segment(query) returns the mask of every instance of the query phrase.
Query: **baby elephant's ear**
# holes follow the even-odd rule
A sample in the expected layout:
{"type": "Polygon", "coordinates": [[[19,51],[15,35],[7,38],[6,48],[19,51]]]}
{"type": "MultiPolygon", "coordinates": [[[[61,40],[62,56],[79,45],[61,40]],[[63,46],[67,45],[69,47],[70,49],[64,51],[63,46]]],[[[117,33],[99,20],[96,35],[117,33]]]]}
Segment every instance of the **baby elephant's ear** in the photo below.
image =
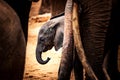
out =
{"type": "Polygon", "coordinates": [[[63,41],[63,33],[59,30],[57,30],[56,33],[54,40],[54,44],[55,48],[56,51],[62,47],[63,41]]]}
{"type": "Polygon", "coordinates": [[[49,28],[53,28],[58,24],[54,22],[52,22],[54,21],[49,21],[49,28]]]}

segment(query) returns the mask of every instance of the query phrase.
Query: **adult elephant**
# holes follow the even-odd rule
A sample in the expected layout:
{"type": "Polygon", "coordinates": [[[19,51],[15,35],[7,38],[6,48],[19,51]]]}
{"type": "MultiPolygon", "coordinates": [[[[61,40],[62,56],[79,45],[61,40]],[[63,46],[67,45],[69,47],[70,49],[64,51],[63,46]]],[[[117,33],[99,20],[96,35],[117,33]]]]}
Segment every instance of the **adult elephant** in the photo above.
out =
{"type": "MultiPolygon", "coordinates": [[[[106,80],[106,76],[105,78],[102,68],[102,65],[106,58],[105,56],[107,55],[108,57],[108,62],[104,65],[107,65],[107,70],[109,75],[112,80],[117,79],[119,79],[119,74],[117,64],[117,55],[119,40],[120,36],[119,38],[118,34],[120,31],[118,29],[119,27],[117,26],[120,25],[116,21],[114,17],[119,17],[118,13],[116,11],[118,8],[118,0],[113,1],[111,0],[103,0],[105,1],[97,0],[91,0],[93,1],[85,0],[80,0],[77,2],[80,7],[81,5],[82,12],[81,10],[80,17],[80,29],[83,46],[84,49],[86,54],[87,59],[94,71],[99,80],[106,80]],[[115,25],[116,27],[116,28],[114,27],[115,25]],[[117,23],[118,25],[116,25],[117,23]]],[[[62,68],[61,71],[63,73],[59,73],[61,74],[63,78],[60,78],[60,80],[63,79],[69,79],[65,77],[68,74],[64,73],[69,71],[62,71],[62,68]]],[[[60,64],[65,65],[67,70],[67,67],[64,62],[60,64]]],[[[88,77],[85,79],[90,80],[90,78],[88,77]]]]}
{"type": "MultiPolygon", "coordinates": [[[[82,12],[81,10],[80,17],[80,25],[81,29],[80,29],[83,46],[85,50],[86,55],[89,62],[93,69],[99,80],[106,80],[102,69],[102,65],[104,61],[106,54],[108,54],[108,63],[105,65],[108,65],[108,69],[107,69],[111,79],[113,80],[115,79],[119,79],[119,75],[117,65],[117,52],[119,40],[118,36],[117,36],[119,32],[118,25],[115,24],[119,24],[118,23],[115,19],[116,15],[118,19],[119,16],[117,12],[118,8],[118,1],[116,0],[115,1],[109,0],[103,0],[105,1],[97,0],[91,0],[93,1],[85,0],[78,0],[77,2],[80,7],[81,5],[82,12]],[[114,24],[116,27],[117,28],[114,28],[114,24]]],[[[63,79],[65,79],[66,75],[66,73],[64,77],[63,75],[63,79]]],[[[88,78],[87,76],[87,80],[90,80],[89,76],[88,78]]],[[[65,71],[62,71],[64,72],[60,74],[64,74],[65,71]]],[[[64,64],[63,62],[62,64],[64,64]]]]}
{"type": "MultiPolygon", "coordinates": [[[[85,55],[86,55],[88,61],[96,75],[99,80],[106,80],[106,77],[107,77],[108,80],[108,76],[104,76],[103,67],[103,63],[106,62],[105,65],[107,66],[107,70],[108,74],[112,80],[117,79],[117,80],[120,78],[119,75],[117,64],[117,54],[120,35],[119,37],[118,34],[120,32],[118,29],[119,27],[117,26],[120,25],[116,21],[114,17],[119,17],[118,13],[116,11],[118,8],[118,0],[112,1],[114,0],[103,0],[105,1],[97,0],[78,0],[77,4],[81,7],[82,11],[81,11],[79,19],[81,20],[79,22],[80,26],[80,31],[83,47],[85,51],[85,55]],[[107,58],[107,63],[106,61],[107,58]],[[117,23],[118,25],[116,25],[117,23]]],[[[70,73],[65,73],[65,72],[69,72],[64,69],[63,69],[64,71],[63,72],[61,68],[60,78],[58,79],[66,80],[70,77],[66,78],[66,75],[70,73]]],[[[67,69],[66,63],[61,63],[61,64],[66,66],[62,66],[67,69]]],[[[86,77],[87,80],[92,80],[88,77],[86,77]]],[[[66,57],[62,57],[65,59],[67,59],[66,57]]]]}
{"type": "Polygon", "coordinates": [[[32,2],[32,1],[36,2],[40,0],[3,0],[5,1],[13,8],[19,17],[20,19],[21,24],[24,34],[26,42],[27,42],[28,34],[28,26],[29,14],[32,2]]]}
{"type": "Polygon", "coordinates": [[[7,3],[2,0],[0,0],[0,80],[22,80],[23,78],[24,68],[25,60],[26,44],[23,32],[21,26],[21,24],[19,18],[16,13],[7,3]]]}

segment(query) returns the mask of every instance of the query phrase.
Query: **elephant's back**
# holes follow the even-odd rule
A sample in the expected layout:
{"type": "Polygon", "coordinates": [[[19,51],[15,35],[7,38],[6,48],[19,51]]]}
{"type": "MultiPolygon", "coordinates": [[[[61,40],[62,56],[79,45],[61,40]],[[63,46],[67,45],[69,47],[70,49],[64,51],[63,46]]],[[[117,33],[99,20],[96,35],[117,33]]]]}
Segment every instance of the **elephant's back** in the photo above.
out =
{"type": "MultiPolygon", "coordinates": [[[[4,48],[5,51],[5,48],[7,52],[7,46],[11,46],[9,45],[13,46],[15,44],[16,40],[17,36],[18,38],[19,33],[23,39],[24,40],[23,32],[22,31],[20,22],[19,18],[14,10],[5,2],[1,0],[0,1],[0,49],[1,47],[4,48]]],[[[2,51],[1,49],[0,51],[2,51]]]]}
{"type": "Polygon", "coordinates": [[[8,4],[1,0],[0,1],[0,73],[1,77],[0,75],[0,80],[22,80],[23,73],[25,60],[25,51],[26,45],[25,40],[19,19],[19,18],[15,12],[8,4]]]}
{"type": "MultiPolygon", "coordinates": [[[[19,18],[14,10],[5,2],[1,0],[0,1],[0,24],[1,26],[0,27],[10,26],[17,25],[21,26],[20,25],[20,23],[19,18]],[[16,23],[17,23],[18,24],[16,24],[16,23]]],[[[12,28],[13,28],[13,27],[12,26],[12,28]]]]}

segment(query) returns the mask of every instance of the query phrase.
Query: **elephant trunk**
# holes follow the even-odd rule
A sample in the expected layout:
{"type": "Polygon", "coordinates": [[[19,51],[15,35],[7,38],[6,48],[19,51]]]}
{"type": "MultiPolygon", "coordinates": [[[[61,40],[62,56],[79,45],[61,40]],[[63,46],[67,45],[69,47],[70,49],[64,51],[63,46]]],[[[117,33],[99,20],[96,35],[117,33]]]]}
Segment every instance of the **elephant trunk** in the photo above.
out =
{"type": "Polygon", "coordinates": [[[36,58],[38,62],[38,63],[43,64],[45,64],[49,62],[50,58],[49,57],[45,60],[42,59],[41,54],[42,56],[42,51],[40,51],[36,49],[36,58]]]}

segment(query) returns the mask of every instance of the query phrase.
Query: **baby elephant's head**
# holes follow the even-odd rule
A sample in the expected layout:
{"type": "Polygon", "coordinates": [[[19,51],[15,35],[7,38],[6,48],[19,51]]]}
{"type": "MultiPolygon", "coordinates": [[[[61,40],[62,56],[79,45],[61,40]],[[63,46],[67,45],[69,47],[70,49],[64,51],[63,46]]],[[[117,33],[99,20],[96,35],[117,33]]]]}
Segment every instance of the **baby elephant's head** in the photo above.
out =
{"type": "Polygon", "coordinates": [[[63,35],[64,29],[64,16],[59,16],[61,17],[57,17],[50,20],[44,24],[42,26],[39,31],[37,44],[36,51],[36,55],[37,61],[41,64],[46,64],[50,59],[48,56],[47,60],[43,61],[41,57],[43,51],[44,52],[48,50],[50,50],[54,45],[56,52],[61,46],[62,48],[63,38],[64,33],[63,35]]]}

